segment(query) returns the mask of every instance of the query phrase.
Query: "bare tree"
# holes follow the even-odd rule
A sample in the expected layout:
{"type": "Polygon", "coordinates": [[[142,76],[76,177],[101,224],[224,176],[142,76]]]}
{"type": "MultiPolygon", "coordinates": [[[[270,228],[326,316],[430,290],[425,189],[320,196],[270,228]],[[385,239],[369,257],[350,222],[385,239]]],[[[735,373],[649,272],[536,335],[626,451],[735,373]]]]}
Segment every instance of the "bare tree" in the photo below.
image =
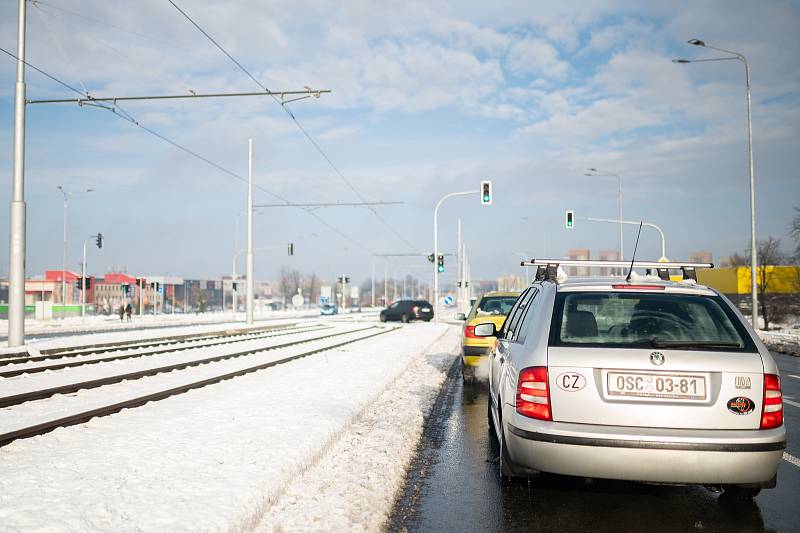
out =
{"type": "Polygon", "coordinates": [[[761,312],[764,322],[764,329],[769,329],[770,321],[785,313],[781,308],[785,302],[777,295],[769,294],[770,287],[776,279],[776,266],[787,264],[787,255],[781,249],[781,240],[771,236],[757,243],[760,266],[757,270],[756,276],[761,312]]]}
{"type": "Polygon", "coordinates": [[[796,261],[800,262],[800,208],[795,207],[796,214],[792,221],[790,228],[789,235],[796,241],[795,258],[796,261]]]}
{"type": "Polygon", "coordinates": [[[289,298],[296,294],[301,286],[302,279],[302,275],[299,270],[282,267],[279,276],[279,287],[282,295],[289,298]]]}

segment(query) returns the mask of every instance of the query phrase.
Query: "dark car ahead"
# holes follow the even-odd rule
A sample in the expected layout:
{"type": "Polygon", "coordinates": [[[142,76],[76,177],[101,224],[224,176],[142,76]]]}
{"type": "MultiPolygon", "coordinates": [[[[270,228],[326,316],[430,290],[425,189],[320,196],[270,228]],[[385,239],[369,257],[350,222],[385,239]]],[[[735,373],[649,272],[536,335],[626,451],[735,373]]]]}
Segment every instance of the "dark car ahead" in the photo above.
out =
{"type": "Polygon", "coordinates": [[[403,322],[408,322],[414,320],[419,320],[430,321],[433,317],[433,307],[428,301],[422,300],[401,300],[392,303],[390,306],[381,311],[380,316],[380,321],[385,322],[388,320],[399,320],[403,322]]]}

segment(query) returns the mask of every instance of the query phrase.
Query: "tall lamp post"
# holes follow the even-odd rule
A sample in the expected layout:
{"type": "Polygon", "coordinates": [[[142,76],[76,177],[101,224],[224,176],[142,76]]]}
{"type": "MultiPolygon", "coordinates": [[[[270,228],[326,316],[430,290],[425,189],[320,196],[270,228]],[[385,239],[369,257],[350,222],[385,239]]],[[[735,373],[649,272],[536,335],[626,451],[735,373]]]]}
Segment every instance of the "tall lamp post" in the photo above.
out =
{"type": "Polygon", "coordinates": [[[682,64],[718,61],[738,60],[745,66],[746,86],[748,142],[749,176],[750,184],[750,204],[751,240],[750,244],[751,252],[751,289],[752,311],[752,323],[754,328],[758,328],[758,304],[757,281],[757,258],[755,216],[755,193],[754,170],[752,143],[751,87],[749,64],[744,54],[712,46],[699,39],[690,39],[687,44],[704,47],[727,54],[728,56],[692,60],[684,59],[673,59],[674,63],[682,64]]]}
{"type": "MultiPolygon", "coordinates": [[[[618,181],[618,220],[623,220],[622,209],[622,178],[619,174],[610,172],[602,172],[595,168],[588,168],[584,176],[616,177],[618,181]]],[[[619,260],[622,261],[624,260],[623,254],[624,250],[623,227],[622,223],[619,224],[619,260]]]]}
{"type": "Polygon", "coordinates": [[[436,259],[438,256],[438,212],[442,203],[449,198],[454,197],[480,193],[480,190],[470,190],[450,193],[442,197],[437,203],[434,210],[433,222],[434,242],[434,248],[433,252],[434,256],[433,266],[434,270],[433,304],[434,310],[434,319],[437,323],[439,320],[438,304],[439,290],[439,273],[436,259]]]}
{"type": "Polygon", "coordinates": [[[66,273],[67,251],[67,220],[68,200],[73,194],[89,193],[94,190],[90,188],[83,191],[67,191],[60,185],[57,186],[63,196],[63,246],[62,269],[62,290],[61,294],[62,298],[62,318],[66,318],[66,273]]]}

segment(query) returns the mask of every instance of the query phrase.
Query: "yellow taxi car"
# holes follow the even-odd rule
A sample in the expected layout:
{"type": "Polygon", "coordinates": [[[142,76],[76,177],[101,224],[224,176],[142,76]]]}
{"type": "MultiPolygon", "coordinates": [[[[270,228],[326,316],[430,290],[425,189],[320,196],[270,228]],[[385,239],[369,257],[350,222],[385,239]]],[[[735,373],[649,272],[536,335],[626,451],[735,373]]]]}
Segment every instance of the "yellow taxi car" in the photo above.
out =
{"type": "Polygon", "coordinates": [[[462,338],[461,348],[462,362],[462,375],[465,382],[471,382],[477,379],[487,379],[487,356],[493,347],[495,341],[495,337],[476,337],[474,333],[476,324],[492,322],[499,331],[505,319],[521,292],[487,292],[479,299],[466,317],[463,313],[456,314],[456,318],[465,321],[462,338]]]}

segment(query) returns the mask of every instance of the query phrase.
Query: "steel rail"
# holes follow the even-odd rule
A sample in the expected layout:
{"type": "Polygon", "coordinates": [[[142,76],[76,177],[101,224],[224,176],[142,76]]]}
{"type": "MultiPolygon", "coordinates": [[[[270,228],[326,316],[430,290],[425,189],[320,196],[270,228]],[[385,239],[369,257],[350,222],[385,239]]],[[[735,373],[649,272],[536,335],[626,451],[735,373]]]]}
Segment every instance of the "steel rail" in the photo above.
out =
{"type": "Polygon", "coordinates": [[[66,427],[87,422],[93,418],[107,416],[118,412],[124,409],[138,407],[152,401],[156,401],[187,392],[192,390],[279,365],[322,352],[334,349],[397,330],[398,326],[381,330],[372,334],[290,356],[281,359],[193,382],[108,405],[17,430],[0,435],[0,448],[16,440],[44,434],[61,427],[66,427]]]}
{"type": "Polygon", "coordinates": [[[20,368],[7,371],[0,371],[0,378],[14,377],[25,374],[31,374],[40,372],[58,370],[100,363],[116,361],[195,349],[201,349],[223,345],[284,336],[329,329],[333,326],[320,326],[305,328],[286,328],[292,331],[279,330],[281,333],[270,333],[258,335],[249,335],[244,338],[234,337],[223,337],[224,340],[220,340],[203,344],[188,344],[179,347],[171,346],[167,348],[160,348],[153,350],[136,352],[131,354],[119,355],[86,360],[32,367],[20,368]]]}
{"type": "Polygon", "coordinates": [[[288,325],[260,327],[247,330],[227,330],[204,333],[198,333],[119,342],[115,343],[106,343],[69,347],[53,348],[40,351],[40,355],[29,355],[25,357],[0,359],[0,366],[32,362],[39,362],[51,359],[58,359],[66,357],[73,357],[148,347],[179,344],[185,342],[208,340],[219,338],[243,336],[302,327],[294,323],[288,325]]]}
{"type": "Polygon", "coordinates": [[[128,380],[134,380],[163,373],[170,372],[204,364],[222,361],[261,352],[284,348],[296,345],[325,339],[333,337],[365,331],[377,327],[371,325],[370,327],[353,330],[280,344],[226,354],[159,367],[142,370],[75,383],[0,397],[0,408],[7,407],[37,400],[48,398],[58,394],[66,394],[76,392],[83,389],[89,389],[117,383],[128,380]]]}

